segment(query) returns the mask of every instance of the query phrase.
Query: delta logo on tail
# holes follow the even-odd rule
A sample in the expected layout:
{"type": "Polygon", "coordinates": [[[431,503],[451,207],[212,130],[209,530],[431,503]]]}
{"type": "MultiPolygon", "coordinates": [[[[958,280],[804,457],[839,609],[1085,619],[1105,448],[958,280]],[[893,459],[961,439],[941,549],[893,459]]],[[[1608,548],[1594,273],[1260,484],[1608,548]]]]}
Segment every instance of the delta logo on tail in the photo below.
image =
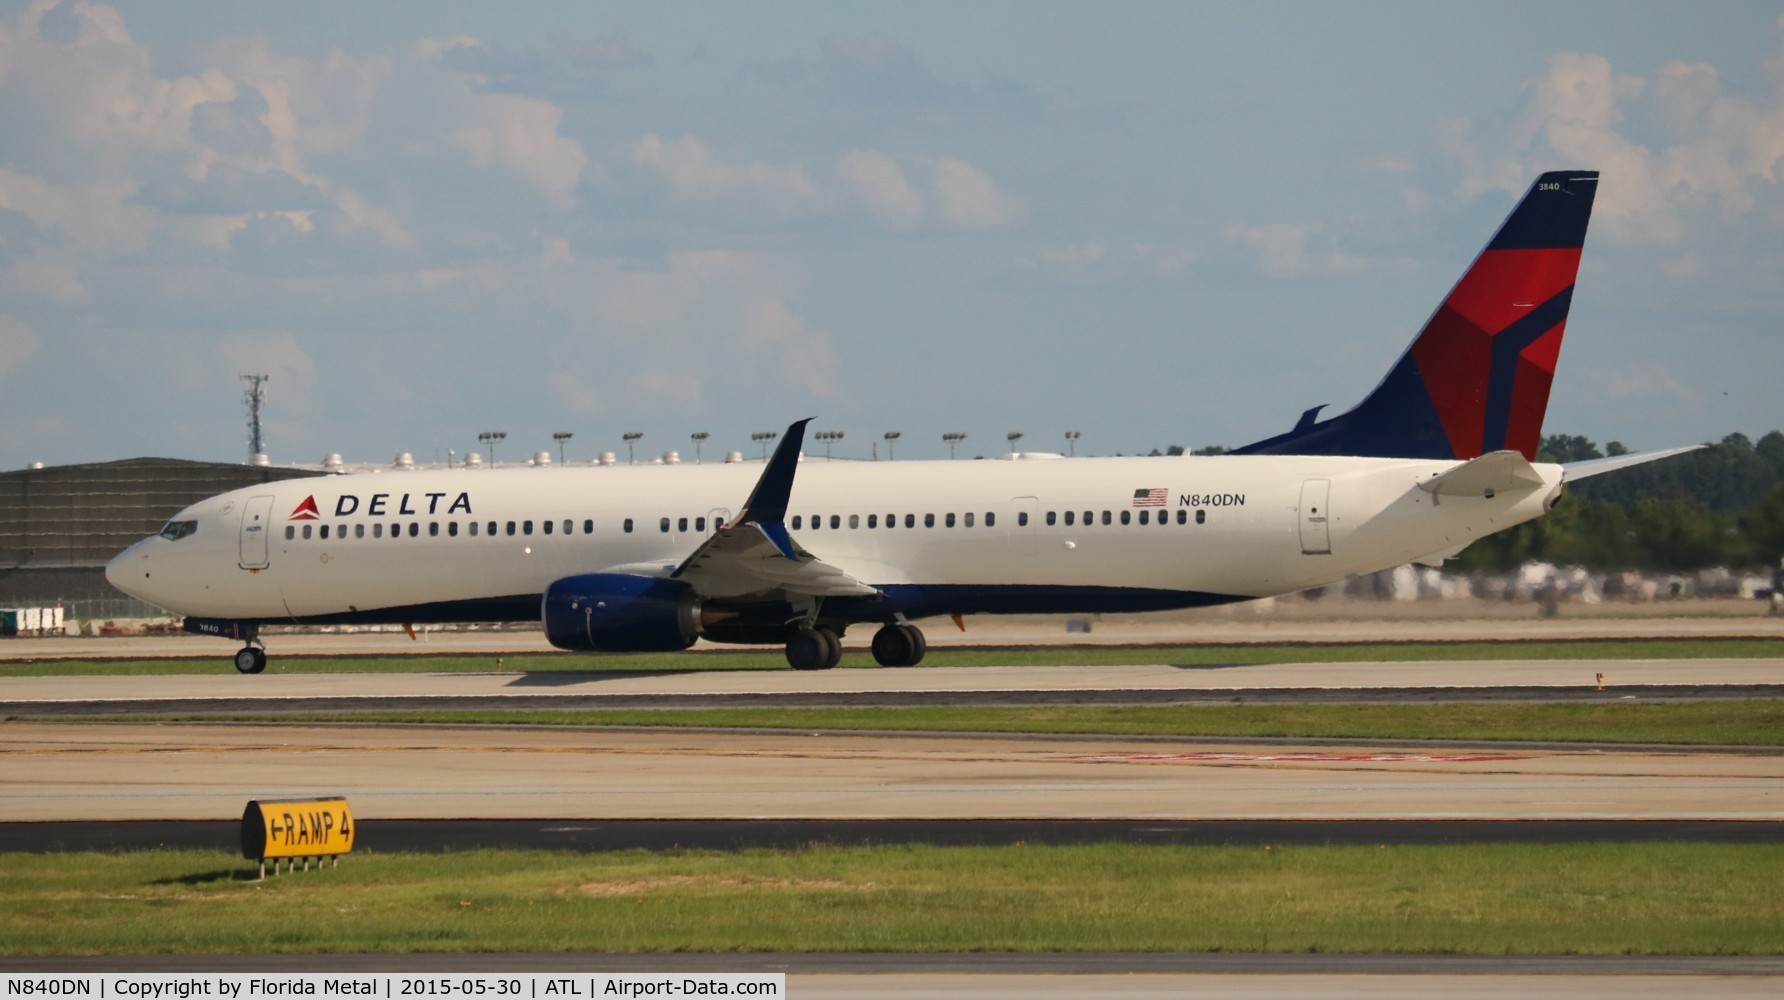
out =
{"type": "Polygon", "coordinates": [[[1540,176],[1379,386],[1354,409],[1324,422],[1315,422],[1320,406],[1307,411],[1292,431],[1233,450],[1238,454],[1342,455],[1465,461],[1493,451],[1513,450],[1534,462],[1599,176],[1596,171],[1560,171],[1540,176]]]}
{"type": "Polygon", "coordinates": [[[297,507],[287,519],[292,521],[303,520],[315,520],[320,519],[319,509],[313,495],[305,498],[297,507]]]}

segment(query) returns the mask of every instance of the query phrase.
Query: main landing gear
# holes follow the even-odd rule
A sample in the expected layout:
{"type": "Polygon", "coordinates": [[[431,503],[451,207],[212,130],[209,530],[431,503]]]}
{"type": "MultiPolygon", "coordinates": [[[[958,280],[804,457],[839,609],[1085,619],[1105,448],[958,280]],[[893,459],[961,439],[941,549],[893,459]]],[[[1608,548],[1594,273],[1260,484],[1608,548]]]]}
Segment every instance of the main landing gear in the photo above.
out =
{"type": "Polygon", "coordinates": [[[888,667],[908,667],[917,665],[926,653],[926,641],[922,632],[915,626],[905,623],[889,623],[876,632],[871,645],[873,656],[880,665],[888,667]]]}
{"type": "MultiPolygon", "coordinates": [[[[822,670],[834,668],[842,657],[839,631],[827,625],[801,625],[793,629],[786,642],[786,660],[795,670],[822,670]]],[[[871,647],[874,658],[880,665],[890,667],[906,667],[918,665],[926,653],[926,642],[922,632],[916,627],[907,623],[890,623],[875,632],[871,647]]]]}

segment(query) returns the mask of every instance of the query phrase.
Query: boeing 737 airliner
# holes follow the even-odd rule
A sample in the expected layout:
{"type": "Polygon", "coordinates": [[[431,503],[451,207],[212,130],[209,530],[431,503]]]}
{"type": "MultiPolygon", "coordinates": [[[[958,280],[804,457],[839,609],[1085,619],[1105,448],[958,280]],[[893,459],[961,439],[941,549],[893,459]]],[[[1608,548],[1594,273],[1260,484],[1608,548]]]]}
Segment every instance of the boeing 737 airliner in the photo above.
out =
{"type": "Polygon", "coordinates": [[[1129,612],[1202,606],[1284,594],[1412,561],[1438,561],[1483,536],[1543,515],[1562,495],[1563,481],[1672,454],[1627,456],[1564,467],[1534,461],[1598,177],[1593,171],[1541,175],[1379,386],[1351,411],[1321,422],[1314,407],[1288,432],[1216,457],[1067,458],[1013,455],[1000,462],[802,462],[805,420],[792,423],[766,464],[423,471],[292,480],[241,489],[193,505],[109,563],[106,576],[118,589],[186,617],[187,630],[243,640],[234,665],[245,674],[265,669],[261,625],[541,621],[550,642],[565,650],[684,650],[696,641],[782,645],[793,668],[826,669],[840,660],[839,638],[851,625],[875,624],[871,653],[881,665],[916,665],[926,645],[912,618],[973,613],[1129,612]]]}

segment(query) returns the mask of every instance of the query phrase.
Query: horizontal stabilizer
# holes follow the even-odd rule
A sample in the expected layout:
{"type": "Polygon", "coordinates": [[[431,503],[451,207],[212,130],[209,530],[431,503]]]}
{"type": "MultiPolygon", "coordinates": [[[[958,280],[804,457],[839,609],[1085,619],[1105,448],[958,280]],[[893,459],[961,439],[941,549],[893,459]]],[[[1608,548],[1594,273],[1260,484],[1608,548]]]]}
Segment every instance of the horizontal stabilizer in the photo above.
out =
{"type": "Polygon", "coordinates": [[[1706,446],[1700,444],[1646,453],[1621,455],[1570,463],[1563,466],[1565,480],[1570,482],[1654,461],[1697,450],[1706,446]]]}
{"type": "Polygon", "coordinates": [[[1419,484],[1420,489],[1435,496],[1489,496],[1499,491],[1512,492],[1532,489],[1543,485],[1543,480],[1528,460],[1516,451],[1496,451],[1473,459],[1419,484]]]}

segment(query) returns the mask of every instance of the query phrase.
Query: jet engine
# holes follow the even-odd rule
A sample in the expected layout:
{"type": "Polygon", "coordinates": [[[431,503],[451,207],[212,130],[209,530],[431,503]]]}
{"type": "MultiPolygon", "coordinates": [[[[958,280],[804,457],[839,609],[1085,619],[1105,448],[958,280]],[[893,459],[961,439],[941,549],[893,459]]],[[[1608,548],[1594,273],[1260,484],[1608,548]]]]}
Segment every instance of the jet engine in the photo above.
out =
{"type": "Polygon", "coordinates": [[[600,573],[567,577],[548,586],[542,602],[542,621],[548,640],[560,649],[623,652],[679,651],[691,646],[700,633],[700,601],[687,584],[676,580],[619,573],[600,573]]]}

